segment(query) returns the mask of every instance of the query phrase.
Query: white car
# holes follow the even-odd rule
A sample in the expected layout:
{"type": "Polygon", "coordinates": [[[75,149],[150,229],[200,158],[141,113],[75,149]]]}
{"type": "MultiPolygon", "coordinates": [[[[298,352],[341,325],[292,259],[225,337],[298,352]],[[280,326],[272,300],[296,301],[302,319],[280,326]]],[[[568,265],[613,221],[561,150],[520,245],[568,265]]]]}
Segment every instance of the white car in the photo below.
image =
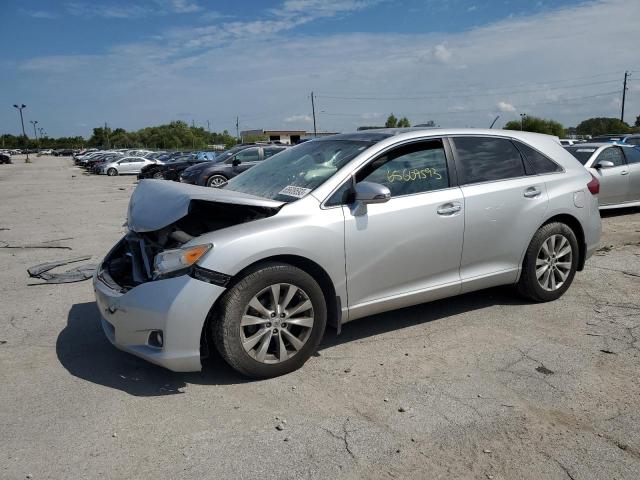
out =
{"type": "Polygon", "coordinates": [[[560,139],[560,142],[562,146],[571,146],[582,142],[581,140],[573,139],[560,139]]]}
{"type": "Polygon", "coordinates": [[[105,174],[109,176],[113,176],[125,174],[138,174],[144,166],[157,163],[155,161],[142,157],[129,156],[109,163],[101,167],[99,174],[105,174]]]}
{"type": "Polygon", "coordinates": [[[564,148],[569,152],[581,163],[585,166],[593,176],[599,180],[600,184],[599,204],[601,209],[608,209],[624,207],[640,206],[640,148],[629,145],[609,143],[584,143],[564,148]]]}

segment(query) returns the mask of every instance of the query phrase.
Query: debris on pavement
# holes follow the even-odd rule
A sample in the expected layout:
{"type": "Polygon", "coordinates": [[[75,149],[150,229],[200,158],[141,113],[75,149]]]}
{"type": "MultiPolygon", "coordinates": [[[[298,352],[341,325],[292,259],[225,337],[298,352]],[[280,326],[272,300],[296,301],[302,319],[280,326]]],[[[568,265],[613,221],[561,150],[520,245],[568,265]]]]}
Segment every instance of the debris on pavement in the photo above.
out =
{"type": "Polygon", "coordinates": [[[98,265],[90,264],[82,265],[60,273],[48,273],[53,269],[61,266],[82,261],[89,260],[92,256],[83,256],[61,261],[52,262],[36,265],[27,269],[30,277],[44,280],[44,283],[32,284],[28,285],[32,285],[70,283],[91,279],[98,265]]]}

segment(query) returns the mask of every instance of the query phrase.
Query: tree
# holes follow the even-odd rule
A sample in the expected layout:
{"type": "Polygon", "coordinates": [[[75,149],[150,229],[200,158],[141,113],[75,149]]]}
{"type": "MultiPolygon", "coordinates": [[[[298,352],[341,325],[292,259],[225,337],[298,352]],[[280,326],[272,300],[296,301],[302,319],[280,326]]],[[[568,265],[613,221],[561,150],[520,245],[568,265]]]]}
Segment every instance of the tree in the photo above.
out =
{"type": "Polygon", "coordinates": [[[523,120],[521,121],[514,120],[507,123],[503,128],[507,130],[521,130],[558,136],[559,137],[564,137],[565,133],[564,128],[561,124],[553,120],[540,118],[532,116],[525,116],[523,120]]]}
{"type": "Polygon", "coordinates": [[[411,126],[409,120],[405,117],[403,117],[398,121],[397,126],[397,127],[402,128],[407,128],[411,126]]]}
{"type": "Polygon", "coordinates": [[[396,117],[395,117],[392,112],[388,117],[386,121],[385,126],[387,128],[396,128],[398,123],[398,121],[396,117]]]}
{"type": "Polygon", "coordinates": [[[636,127],[640,127],[640,116],[639,114],[636,118],[634,126],[636,127]]]}
{"type": "Polygon", "coordinates": [[[596,136],[606,134],[617,134],[628,133],[630,129],[629,125],[617,118],[601,117],[593,118],[582,121],[576,128],[578,135],[587,135],[596,136]]]}

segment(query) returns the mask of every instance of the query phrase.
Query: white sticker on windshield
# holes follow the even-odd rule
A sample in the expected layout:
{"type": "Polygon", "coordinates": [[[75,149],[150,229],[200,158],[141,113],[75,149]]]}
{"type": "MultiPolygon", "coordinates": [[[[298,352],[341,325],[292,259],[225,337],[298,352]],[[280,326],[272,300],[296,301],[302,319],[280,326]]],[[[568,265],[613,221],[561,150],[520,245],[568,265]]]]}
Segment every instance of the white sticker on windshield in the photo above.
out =
{"type": "Polygon", "coordinates": [[[596,149],[582,148],[584,149],[577,149],[576,152],[581,152],[592,153],[596,151],[596,149]]]}
{"type": "Polygon", "coordinates": [[[289,185],[277,193],[284,195],[293,196],[291,197],[301,198],[308,194],[311,190],[311,189],[289,185]]]}

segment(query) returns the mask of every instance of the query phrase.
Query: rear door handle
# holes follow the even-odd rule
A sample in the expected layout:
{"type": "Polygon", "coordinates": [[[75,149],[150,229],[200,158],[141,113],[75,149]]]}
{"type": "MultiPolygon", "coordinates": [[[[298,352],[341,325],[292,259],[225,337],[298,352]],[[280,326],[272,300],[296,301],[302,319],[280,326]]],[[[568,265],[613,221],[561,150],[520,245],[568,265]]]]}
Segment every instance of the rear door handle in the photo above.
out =
{"type": "Polygon", "coordinates": [[[533,198],[537,197],[542,193],[540,189],[537,187],[529,187],[523,192],[524,197],[529,198],[533,198]]]}
{"type": "Polygon", "coordinates": [[[625,170],[621,172],[621,175],[628,175],[629,173],[629,171],[627,170],[625,170]]]}
{"type": "Polygon", "coordinates": [[[438,207],[437,212],[440,215],[446,216],[447,215],[451,215],[460,211],[462,207],[461,206],[460,204],[447,203],[438,207]]]}

